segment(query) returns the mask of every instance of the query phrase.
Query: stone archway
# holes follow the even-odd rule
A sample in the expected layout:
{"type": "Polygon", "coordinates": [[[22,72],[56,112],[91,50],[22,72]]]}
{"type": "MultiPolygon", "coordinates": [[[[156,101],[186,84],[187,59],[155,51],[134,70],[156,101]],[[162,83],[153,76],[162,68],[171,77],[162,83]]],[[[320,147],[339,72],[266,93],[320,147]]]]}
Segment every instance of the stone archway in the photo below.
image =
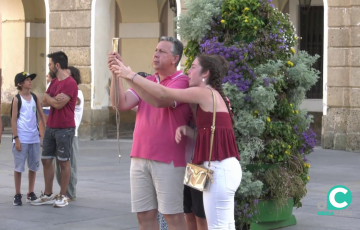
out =
{"type": "Polygon", "coordinates": [[[47,13],[44,0],[0,0],[1,30],[1,44],[0,55],[3,80],[2,83],[1,96],[2,100],[1,107],[1,112],[4,116],[4,126],[10,126],[9,114],[10,110],[10,104],[13,97],[17,92],[13,82],[15,74],[25,70],[34,73],[38,75],[34,82],[32,91],[41,95],[45,90],[46,55],[46,30],[45,23],[47,13]]]}

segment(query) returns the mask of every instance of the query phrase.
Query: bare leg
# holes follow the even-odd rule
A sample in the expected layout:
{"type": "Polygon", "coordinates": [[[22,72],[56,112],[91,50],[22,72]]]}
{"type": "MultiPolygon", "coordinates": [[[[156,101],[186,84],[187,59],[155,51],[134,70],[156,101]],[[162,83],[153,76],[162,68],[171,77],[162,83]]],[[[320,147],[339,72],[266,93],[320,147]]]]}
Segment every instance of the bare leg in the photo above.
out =
{"type": "Polygon", "coordinates": [[[14,171],[14,177],[15,187],[16,193],[14,194],[21,194],[21,177],[22,173],[14,171]]]}
{"type": "Polygon", "coordinates": [[[186,222],[188,227],[188,230],[197,230],[197,227],[196,218],[194,214],[195,213],[190,212],[192,213],[187,213],[185,214],[186,218],[186,222]]]}
{"type": "Polygon", "coordinates": [[[154,210],[147,211],[145,212],[141,212],[137,213],[138,220],[139,224],[139,230],[159,230],[159,226],[157,220],[157,215],[158,211],[154,209],[154,210]]]}
{"type": "Polygon", "coordinates": [[[183,213],[179,213],[177,214],[164,214],[164,216],[168,225],[169,229],[170,230],[187,230],[187,225],[185,219],[185,217],[183,213]]]}
{"type": "Polygon", "coordinates": [[[53,192],[53,186],[54,174],[54,170],[53,159],[42,159],[44,176],[45,184],[45,189],[44,193],[47,194],[52,194],[53,192]]]}
{"type": "Polygon", "coordinates": [[[201,218],[196,216],[196,220],[197,228],[199,230],[208,230],[208,228],[206,218],[201,218]]]}
{"type": "Polygon", "coordinates": [[[66,194],[70,178],[70,162],[68,161],[63,161],[59,160],[59,163],[61,171],[61,184],[60,182],[61,189],[60,194],[66,196],[66,194]]]}
{"type": "Polygon", "coordinates": [[[36,172],[29,170],[28,175],[29,184],[29,188],[28,193],[30,193],[34,191],[34,187],[36,175],[36,172]]]}

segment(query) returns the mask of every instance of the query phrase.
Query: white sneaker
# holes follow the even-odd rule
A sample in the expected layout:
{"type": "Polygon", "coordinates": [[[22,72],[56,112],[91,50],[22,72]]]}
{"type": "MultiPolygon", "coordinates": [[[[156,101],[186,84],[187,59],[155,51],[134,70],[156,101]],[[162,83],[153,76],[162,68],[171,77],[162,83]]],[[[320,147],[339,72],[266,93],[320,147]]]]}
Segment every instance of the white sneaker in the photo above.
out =
{"type": "Polygon", "coordinates": [[[68,205],[68,198],[66,196],[62,195],[58,195],[57,199],[56,199],[54,204],[52,205],[55,207],[64,207],[68,205]]]}
{"type": "Polygon", "coordinates": [[[55,203],[56,195],[54,194],[49,195],[51,196],[46,195],[41,192],[41,194],[39,198],[35,200],[30,202],[32,206],[33,205],[40,205],[49,204],[53,204],[55,203]]]}

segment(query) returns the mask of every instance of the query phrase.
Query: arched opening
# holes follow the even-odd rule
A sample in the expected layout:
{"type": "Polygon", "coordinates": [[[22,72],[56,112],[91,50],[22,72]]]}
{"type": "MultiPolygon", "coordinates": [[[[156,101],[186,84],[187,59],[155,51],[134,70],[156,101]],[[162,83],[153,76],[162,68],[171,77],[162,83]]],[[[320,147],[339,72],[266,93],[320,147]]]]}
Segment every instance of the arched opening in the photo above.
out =
{"type": "Polygon", "coordinates": [[[36,73],[37,77],[34,82],[32,91],[41,95],[45,91],[46,59],[46,12],[44,0],[0,0],[0,19],[1,35],[0,66],[2,70],[1,108],[1,113],[4,114],[4,126],[9,126],[10,120],[9,121],[10,104],[13,97],[17,92],[14,86],[14,77],[18,72],[25,71],[36,73]]]}
{"type": "Polygon", "coordinates": [[[176,24],[174,19],[176,16],[175,12],[170,9],[169,2],[166,0],[167,1],[163,1],[162,6],[160,6],[159,10],[160,14],[160,18],[161,28],[160,35],[163,36],[176,36],[175,30],[176,26],[176,24]]]}

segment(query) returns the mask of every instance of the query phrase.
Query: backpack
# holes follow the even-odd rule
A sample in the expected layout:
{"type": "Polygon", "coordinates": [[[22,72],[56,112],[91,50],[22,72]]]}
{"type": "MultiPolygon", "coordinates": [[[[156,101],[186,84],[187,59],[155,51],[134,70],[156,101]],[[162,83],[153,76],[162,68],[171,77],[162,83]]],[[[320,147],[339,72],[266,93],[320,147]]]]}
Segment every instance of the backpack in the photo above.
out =
{"type": "MultiPolygon", "coordinates": [[[[16,94],[15,96],[18,100],[18,111],[17,118],[19,118],[20,114],[21,104],[22,106],[22,101],[20,95],[21,94],[16,94]]],[[[37,107],[37,97],[34,93],[30,92],[35,102],[35,103],[37,107]]],[[[10,119],[12,116],[12,111],[14,99],[13,97],[11,104],[10,113],[10,119]]],[[[36,125],[39,132],[38,118],[37,109],[36,110],[36,125]]],[[[40,136],[40,133],[39,134],[40,136]]]]}

